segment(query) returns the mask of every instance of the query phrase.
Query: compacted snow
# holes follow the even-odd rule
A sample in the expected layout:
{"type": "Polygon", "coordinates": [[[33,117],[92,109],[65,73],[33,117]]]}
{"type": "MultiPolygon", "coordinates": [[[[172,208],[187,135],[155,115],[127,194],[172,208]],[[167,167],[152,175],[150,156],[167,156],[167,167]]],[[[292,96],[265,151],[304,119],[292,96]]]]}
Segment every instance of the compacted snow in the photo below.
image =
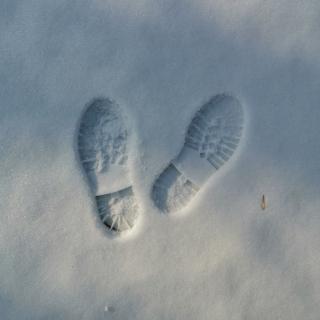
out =
{"type": "Polygon", "coordinates": [[[201,0],[137,0],[74,0],[41,1],[1,0],[0,8],[0,319],[29,319],[210,320],[318,320],[320,312],[320,154],[319,150],[320,118],[320,5],[319,1],[201,0]]]}

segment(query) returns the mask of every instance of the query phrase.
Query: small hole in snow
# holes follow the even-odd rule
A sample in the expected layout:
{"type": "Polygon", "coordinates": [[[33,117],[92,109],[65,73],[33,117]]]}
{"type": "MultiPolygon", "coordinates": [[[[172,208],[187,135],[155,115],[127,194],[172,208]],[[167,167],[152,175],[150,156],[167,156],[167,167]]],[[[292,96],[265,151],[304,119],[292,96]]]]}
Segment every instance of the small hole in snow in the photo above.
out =
{"type": "Polygon", "coordinates": [[[115,312],[115,308],[111,306],[105,306],[105,310],[104,308],[105,313],[114,313],[115,312]]]}

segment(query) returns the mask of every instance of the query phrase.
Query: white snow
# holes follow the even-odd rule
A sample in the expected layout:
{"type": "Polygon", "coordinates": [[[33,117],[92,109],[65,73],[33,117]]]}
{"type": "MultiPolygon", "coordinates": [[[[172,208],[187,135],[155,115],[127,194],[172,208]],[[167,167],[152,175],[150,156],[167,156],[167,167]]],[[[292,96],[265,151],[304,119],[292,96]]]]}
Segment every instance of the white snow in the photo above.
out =
{"type": "Polygon", "coordinates": [[[260,320],[318,320],[320,312],[320,199],[319,141],[320,125],[320,2],[315,0],[298,1],[252,0],[227,1],[219,0],[136,0],[83,0],[31,1],[1,0],[0,6],[0,319],[89,319],[260,320]],[[129,235],[115,237],[106,231],[98,216],[93,197],[77,158],[77,127],[86,103],[100,96],[112,99],[123,108],[135,131],[135,146],[130,165],[133,184],[140,209],[138,223],[129,235]],[[238,149],[229,161],[216,172],[187,209],[179,214],[159,214],[150,197],[152,186],[156,178],[181,149],[186,129],[195,112],[214,95],[227,92],[235,96],[245,108],[245,131],[238,149]],[[262,211],[260,204],[263,193],[268,207],[262,211]]]}

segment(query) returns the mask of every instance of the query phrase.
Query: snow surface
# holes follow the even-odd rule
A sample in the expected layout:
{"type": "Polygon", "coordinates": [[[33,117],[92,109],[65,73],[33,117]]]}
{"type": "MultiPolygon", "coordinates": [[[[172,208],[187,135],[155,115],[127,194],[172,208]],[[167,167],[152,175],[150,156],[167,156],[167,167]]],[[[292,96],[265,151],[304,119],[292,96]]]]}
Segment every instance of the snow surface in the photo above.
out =
{"type": "Polygon", "coordinates": [[[320,2],[315,0],[285,0],[281,1],[243,0],[236,1],[214,0],[135,0],[68,0],[43,1],[0,0],[0,319],[149,319],[296,320],[318,320],[320,312],[320,229],[319,135],[320,105],[320,2]],[[115,238],[101,225],[91,193],[76,155],[76,129],[85,106],[92,98],[110,97],[123,107],[136,130],[135,146],[131,161],[131,173],[136,195],[141,209],[138,223],[131,235],[115,238]],[[195,111],[213,96],[223,92],[231,93],[245,106],[246,126],[240,147],[224,167],[217,171],[187,209],[176,215],[160,214],[152,202],[150,195],[154,180],[181,149],[186,129],[195,111]],[[268,207],[261,211],[260,204],[263,193],[268,207]]]}

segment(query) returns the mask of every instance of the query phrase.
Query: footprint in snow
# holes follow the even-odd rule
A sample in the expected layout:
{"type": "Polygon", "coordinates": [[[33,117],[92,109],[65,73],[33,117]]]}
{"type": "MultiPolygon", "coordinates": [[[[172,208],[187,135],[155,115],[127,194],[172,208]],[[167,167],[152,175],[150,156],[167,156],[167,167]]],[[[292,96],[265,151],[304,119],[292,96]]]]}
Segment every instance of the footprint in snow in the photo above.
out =
{"type": "Polygon", "coordinates": [[[80,161],[87,175],[91,191],[95,198],[99,215],[103,224],[109,229],[119,233],[132,228],[136,222],[138,209],[133,191],[128,168],[128,159],[130,143],[129,134],[124,116],[119,106],[115,102],[105,98],[97,98],[87,105],[86,109],[80,121],[80,126],[78,134],[78,150],[80,161]]]}
{"type": "Polygon", "coordinates": [[[188,205],[200,189],[207,181],[214,172],[220,169],[223,165],[232,155],[240,142],[243,126],[243,110],[239,101],[232,96],[224,94],[220,94],[215,96],[198,110],[194,116],[188,128],[185,138],[184,144],[178,156],[170,162],[170,163],[158,177],[154,183],[152,189],[151,196],[156,206],[161,211],[166,213],[179,211],[188,205]]]}
{"type": "MultiPolygon", "coordinates": [[[[78,135],[78,149],[80,161],[87,175],[91,190],[95,198],[100,219],[108,229],[119,233],[133,228],[138,216],[138,207],[133,190],[128,167],[128,159],[130,143],[130,133],[126,125],[126,120],[119,106],[115,102],[105,98],[98,98],[89,103],[81,119],[78,135]]],[[[231,95],[221,94],[215,96],[197,111],[188,128],[182,148],[177,157],[173,159],[153,184],[151,195],[153,202],[159,210],[166,213],[180,211],[188,205],[214,172],[220,169],[229,159],[237,148],[241,138],[244,120],[243,109],[239,101],[231,95]]]]}

